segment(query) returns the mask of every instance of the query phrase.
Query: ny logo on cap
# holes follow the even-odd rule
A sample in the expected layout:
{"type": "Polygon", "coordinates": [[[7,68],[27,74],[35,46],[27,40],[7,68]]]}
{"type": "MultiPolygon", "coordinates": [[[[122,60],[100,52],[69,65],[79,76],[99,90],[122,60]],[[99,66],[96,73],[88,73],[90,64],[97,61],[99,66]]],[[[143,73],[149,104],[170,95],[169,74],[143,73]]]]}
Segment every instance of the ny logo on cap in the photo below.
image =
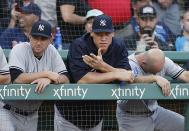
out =
{"type": "Polygon", "coordinates": [[[39,31],[43,31],[44,29],[44,25],[40,24],[38,28],[39,31]]]}
{"type": "Polygon", "coordinates": [[[100,20],[100,26],[106,26],[106,20],[100,20]]]}

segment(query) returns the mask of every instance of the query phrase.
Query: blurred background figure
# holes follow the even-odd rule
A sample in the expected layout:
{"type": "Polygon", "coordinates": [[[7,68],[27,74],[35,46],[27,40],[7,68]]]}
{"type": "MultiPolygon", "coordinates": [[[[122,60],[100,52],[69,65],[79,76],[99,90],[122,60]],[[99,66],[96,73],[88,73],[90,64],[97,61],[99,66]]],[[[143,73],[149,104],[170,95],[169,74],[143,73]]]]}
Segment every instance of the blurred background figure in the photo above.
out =
{"type": "MultiPolygon", "coordinates": [[[[138,13],[140,8],[146,5],[152,5],[152,4],[151,0],[133,0],[132,6],[133,10],[133,15],[130,20],[126,27],[123,29],[119,31],[120,32],[115,35],[118,37],[126,37],[131,35],[140,31],[139,26],[137,22],[138,13]]],[[[168,43],[174,45],[174,44],[176,37],[166,25],[162,22],[157,21],[156,25],[154,31],[155,29],[155,33],[156,37],[157,37],[163,41],[164,43],[168,43]]],[[[135,50],[131,48],[129,48],[132,50],[135,50]]]]}
{"type": "Polygon", "coordinates": [[[92,31],[92,26],[94,18],[94,17],[104,14],[103,12],[97,9],[91,9],[93,10],[89,10],[87,13],[85,20],[85,30],[88,34],[89,33],[92,31]]]}
{"type": "Polygon", "coordinates": [[[176,47],[176,51],[188,51],[189,53],[189,10],[187,11],[186,11],[182,17],[181,22],[182,28],[183,26],[182,34],[179,36],[177,38],[175,43],[176,47]]]}
{"type": "Polygon", "coordinates": [[[11,10],[11,6],[13,2],[11,1],[13,0],[1,0],[0,3],[0,36],[2,32],[9,26],[9,22],[11,17],[10,18],[11,10]]]}
{"type": "Polygon", "coordinates": [[[138,17],[138,12],[140,8],[146,5],[150,5],[151,4],[151,0],[132,0],[132,16],[129,21],[127,25],[122,29],[118,31],[117,31],[115,35],[118,37],[124,37],[132,35],[134,33],[139,31],[138,27],[139,29],[139,27],[136,21],[137,15],[138,17]]]}
{"type": "Polygon", "coordinates": [[[57,19],[58,25],[60,28],[63,39],[63,43],[65,46],[70,44],[72,41],[78,37],[82,36],[84,32],[84,27],[85,17],[88,10],[90,10],[86,1],[84,0],[57,0],[56,3],[57,19]]]}
{"type": "Polygon", "coordinates": [[[29,41],[29,36],[33,23],[39,20],[41,16],[41,10],[37,5],[32,2],[27,5],[20,7],[19,6],[20,10],[18,17],[19,23],[18,27],[10,28],[7,29],[1,34],[0,39],[1,42],[0,43],[1,47],[5,49],[11,49],[12,47],[20,42],[24,42],[29,41]]]}
{"type": "Polygon", "coordinates": [[[179,35],[181,31],[180,22],[180,15],[179,6],[177,2],[177,0],[153,0],[153,5],[157,12],[157,17],[158,21],[161,21],[162,22],[169,27],[169,28],[175,35],[179,35]]]}
{"type": "MultiPolygon", "coordinates": [[[[181,35],[177,37],[175,44],[176,48],[176,51],[185,51],[189,52],[189,10],[185,11],[182,17],[181,21],[182,29],[182,33],[181,35]]],[[[187,61],[185,66],[187,71],[188,69],[189,71],[189,61],[187,61]]]]}
{"type": "Polygon", "coordinates": [[[154,7],[150,5],[146,5],[146,6],[141,7],[138,12],[136,22],[137,20],[138,28],[136,32],[135,32],[131,35],[123,38],[127,47],[128,50],[144,51],[149,49],[152,48],[159,48],[163,50],[173,50],[174,48],[175,47],[171,44],[167,42],[162,40],[161,37],[158,36],[156,30],[155,30],[157,26],[157,15],[156,11],[154,7]]]}
{"type": "Polygon", "coordinates": [[[34,0],[12,0],[9,2],[11,5],[11,14],[10,12],[11,16],[11,17],[8,28],[15,28],[13,27],[18,26],[17,23],[18,25],[19,14],[20,16],[21,9],[23,6],[27,6],[34,0]]]}
{"type": "Polygon", "coordinates": [[[42,12],[41,17],[42,20],[46,20],[47,22],[51,24],[52,28],[52,35],[54,36],[56,32],[57,21],[56,8],[56,0],[33,0],[34,2],[35,3],[39,6],[42,12]]]}

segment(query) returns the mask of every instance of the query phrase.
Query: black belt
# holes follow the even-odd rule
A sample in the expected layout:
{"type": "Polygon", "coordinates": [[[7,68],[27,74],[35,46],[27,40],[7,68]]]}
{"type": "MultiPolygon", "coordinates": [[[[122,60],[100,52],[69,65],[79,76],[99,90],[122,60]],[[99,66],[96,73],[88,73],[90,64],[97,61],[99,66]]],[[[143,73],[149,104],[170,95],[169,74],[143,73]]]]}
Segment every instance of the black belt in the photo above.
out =
{"type": "Polygon", "coordinates": [[[155,112],[153,111],[144,112],[140,112],[128,111],[124,111],[128,114],[131,115],[137,115],[142,116],[140,115],[145,116],[150,116],[155,112]]]}
{"type": "Polygon", "coordinates": [[[28,116],[33,114],[35,114],[33,113],[37,111],[26,111],[19,109],[15,107],[11,107],[13,106],[6,104],[2,107],[5,109],[10,110],[21,115],[28,116]]]}

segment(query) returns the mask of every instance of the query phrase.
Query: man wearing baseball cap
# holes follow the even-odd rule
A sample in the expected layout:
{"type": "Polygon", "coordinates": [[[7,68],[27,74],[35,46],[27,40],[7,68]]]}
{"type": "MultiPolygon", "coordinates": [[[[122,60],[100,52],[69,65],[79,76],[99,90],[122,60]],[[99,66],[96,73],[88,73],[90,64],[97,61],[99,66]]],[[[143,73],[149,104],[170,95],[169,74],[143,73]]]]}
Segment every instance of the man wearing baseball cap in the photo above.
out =
{"type": "MultiPolygon", "coordinates": [[[[18,27],[10,28],[6,29],[2,34],[0,37],[0,44],[2,48],[11,49],[12,49],[13,46],[21,42],[29,41],[29,34],[31,31],[31,30],[33,23],[39,20],[41,16],[41,9],[35,3],[31,2],[31,3],[22,7],[20,7],[20,11],[19,9],[17,20],[18,18],[19,25],[18,27]]],[[[15,22],[17,21],[16,19],[15,22]]]]}
{"type": "MultiPolygon", "coordinates": [[[[123,42],[115,38],[114,37],[114,30],[111,17],[104,15],[95,16],[92,27],[92,32],[88,33],[81,37],[75,40],[70,46],[68,56],[68,68],[70,72],[71,77],[74,83],[94,83],[98,84],[103,83],[113,83],[116,81],[125,81],[132,82],[133,78],[128,61],[127,57],[128,53],[126,48],[123,42]]],[[[58,129],[55,131],[62,131],[60,130],[69,131],[79,131],[83,130],[92,131],[102,131],[102,125],[104,117],[104,112],[106,112],[108,103],[107,101],[98,101],[94,100],[92,101],[70,101],[58,104],[61,106],[57,106],[60,113],[56,115],[55,121],[55,125],[58,129]]]]}
{"type": "Polygon", "coordinates": [[[140,7],[137,13],[138,16],[136,18],[137,24],[134,28],[134,32],[133,34],[129,36],[124,38],[126,44],[130,50],[136,49],[138,51],[145,51],[146,49],[155,48],[159,48],[163,50],[174,50],[174,48],[171,41],[172,38],[169,37],[173,36],[168,34],[172,34],[168,28],[157,21],[157,15],[156,11],[154,7],[150,5],[146,5],[141,7],[140,7]]]}
{"type": "MultiPolygon", "coordinates": [[[[11,51],[9,60],[11,79],[12,83],[17,83],[36,84],[35,93],[39,94],[43,92],[47,86],[51,83],[60,84],[69,82],[68,75],[65,65],[61,57],[58,52],[55,48],[51,43],[50,38],[51,40],[51,26],[47,21],[41,20],[34,23],[31,30],[30,37],[30,42],[24,42],[26,43],[16,45],[11,51]]],[[[0,130],[5,131],[16,131],[14,130],[23,131],[37,131],[38,115],[38,110],[43,101],[5,101],[2,111],[5,115],[5,117],[0,117],[0,120],[6,124],[0,126],[0,130]],[[9,122],[7,118],[9,118],[9,122]],[[8,126],[4,126],[8,124],[8,126]]]]}

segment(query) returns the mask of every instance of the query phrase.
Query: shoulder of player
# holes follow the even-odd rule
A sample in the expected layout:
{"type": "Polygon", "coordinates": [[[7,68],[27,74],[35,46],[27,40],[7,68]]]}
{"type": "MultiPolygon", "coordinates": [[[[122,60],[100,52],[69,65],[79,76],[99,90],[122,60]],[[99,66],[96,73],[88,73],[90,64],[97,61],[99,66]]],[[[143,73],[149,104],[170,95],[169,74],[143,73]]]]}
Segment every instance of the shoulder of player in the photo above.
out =
{"type": "Polygon", "coordinates": [[[173,63],[174,63],[170,58],[166,57],[165,58],[164,68],[172,68],[173,63]]]}
{"type": "Polygon", "coordinates": [[[47,47],[47,48],[45,52],[46,54],[52,56],[53,58],[53,56],[58,54],[59,56],[59,53],[57,49],[51,44],[47,47]]]}
{"type": "Polygon", "coordinates": [[[28,42],[20,42],[20,43],[15,45],[12,49],[13,50],[17,50],[21,51],[22,50],[23,51],[28,49],[29,47],[30,49],[30,43],[28,42]]]}
{"type": "Polygon", "coordinates": [[[127,49],[126,48],[126,44],[125,44],[123,39],[122,38],[118,38],[114,37],[112,40],[112,45],[115,50],[120,50],[118,49],[123,50],[127,49]]]}
{"type": "Polygon", "coordinates": [[[88,34],[84,34],[84,35],[80,37],[75,39],[71,44],[71,48],[84,48],[89,46],[89,42],[92,42],[88,34]]]}

